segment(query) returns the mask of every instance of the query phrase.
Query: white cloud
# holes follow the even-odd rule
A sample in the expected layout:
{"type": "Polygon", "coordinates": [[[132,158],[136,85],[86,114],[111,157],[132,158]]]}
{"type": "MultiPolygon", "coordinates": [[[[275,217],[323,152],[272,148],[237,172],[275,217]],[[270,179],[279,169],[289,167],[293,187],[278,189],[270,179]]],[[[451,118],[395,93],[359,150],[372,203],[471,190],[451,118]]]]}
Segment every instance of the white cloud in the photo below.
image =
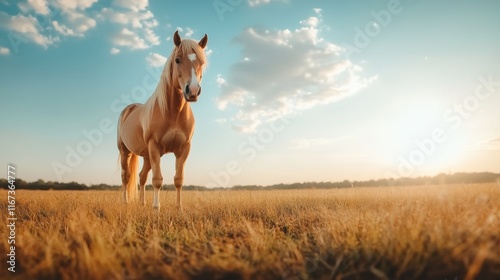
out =
{"type": "Polygon", "coordinates": [[[215,122],[219,124],[224,124],[228,121],[227,120],[226,118],[219,118],[215,119],[215,122]]]}
{"type": "Polygon", "coordinates": [[[10,50],[9,49],[4,47],[0,47],[0,55],[8,55],[10,54],[10,50]]]}
{"type": "Polygon", "coordinates": [[[140,49],[144,49],[148,48],[148,45],[146,44],[144,39],[140,38],[137,34],[130,30],[126,28],[123,28],[122,30],[113,36],[112,41],[114,45],[127,47],[132,50],[140,49]]]}
{"type": "Polygon", "coordinates": [[[46,0],[27,0],[27,2],[22,2],[18,3],[18,6],[22,12],[26,13],[32,11],[33,11],[38,14],[44,15],[48,15],[50,11],[46,0]]]}
{"type": "Polygon", "coordinates": [[[95,20],[86,14],[86,10],[92,6],[98,0],[54,0],[50,1],[44,0],[28,0],[17,5],[22,14],[14,15],[10,15],[4,12],[0,12],[0,26],[9,31],[15,33],[16,39],[21,42],[33,42],[46,48],[60,41],[59,35],[66,36],[74,36],[83,37],[86,32],[96,26],[95,20]],[[51,7],[60,10],[59,14],[50,16],[52,20],[48,21],[51,7]],[[35,13],[45,16],[41,22],[30,13],[35,13]]]}
{"type": "Polygon", "coordinates": [[[21,33],[39,33],[38,26],[38,21],[35,17],[31,16],[18,15],[14,16],[9,15],[4,12],[0,12],[0,23],[2,23],[2,26],[6,26],[13,31],[21,33]]]}
{"type": "Polygon", "coordinates": [[[148,48],[160,44],[160,37],[156,35],[154,30],[159,24],[150,10],[148,0],[114,0],[104,4],[104,7],[97,11],[95,7],[98,0],[25,0],[17,4],[21,13],[17,15],[10,15],[0,10],[0,28],[13,32],[20,42],[33,42],[46,48],[60,41],[60,38],[72,36],[77,37],[84,37],[87,32],[97,26],[96,19],[103,21],[114,23],[115,26],[110,37],[115,46],[125,46],[132,50],[148,48]],[[34,16],[35,14],[42,15],[43,20],[34,16]],[[52,15],[51,11],[59,11],[52,15]]]}
{"type": "Polygon", "coordinates": [[[83,37],[85,33],[96,26],[96,21],[91,17],[87,15],[87,10],[98,0],[57,0],[55,4],[61,11],[61,21],[53,21],[52,24],[55,30],[61,34],[66,36],[70,36],[83,37]]]}
{"type": "Polygon", "coordinates": [[[120,49],[116,48],[113,47],[112,49],[111,47],[110,54],[114,55],[120,53],[120,49]]]}
{"type": "Polygon", "coordinates": [[[343,57],[345,50],[332,42],[328,41],[318,35],[321,31],[321,14],[314,19],[310,18],[304,21],[299,22],[302,26],[296,29],[270,30],[255,28],[247,28],[234,40],[242,46],[241,55],[242,59],[230,66],[227,77],[217,76],[217,83],[222,90],[216,101],[218,108],[222,110],[229,110],[234,113],[234,128],[240,131],[249,132],[255,130],[260,124],[273,121],[279,118],[312,108],[318,105],[325,104],[339,100],[356,92],[376,80],[376,76],[365,78],[361,76],[362,68],[343,57]]]}
{"type": "Polygon", "coordinates": [[[47,1],[43,0],[29,0],[27,1],[30,5],[35,11],[37,13],[44,15],[48,15],[49,13],[49,9],[47,3],[47,1]]]}
{"type": "Polygon", "coordinates": [[[192,28],[188,27],[179,27],[179,26],[175,29],[181,34],[179,35],[183,38],[186,37],[190,37],[194,34],[194,30],[192,28]]]}
{"type": "Polygon", "coordinates": [[[310,17],[306,20],[300,21],[301,24],[305,26],[314,27],[316,27],[317,26],[319,22],[319,19],[320,18],[312,16],[314,17],[310,17]]]}
{"type": "Polygon", "coordinates": [[[480,141],[476,144],[476,148],[480,150],[500,150],[500,137],[493,137],[495,138],[491,138],[484,140],[480,141]]]}
{"type": "Polygon", "coordinates": [[[155,53],[150,53],[148,57],[146,59],[149,64],[153,67],[160,67],[164,66],[167,60],[167,58],[159,54],[155,53]]]}
{"type": "Polygon", "coordinates": [[[158,26],[159,24],[157,20],[153,18],[152,20],[146,21],[143,22],[145,27],[149,28],[153,28],[158,26]]]}
{"type": "Polygon", "coordinates": [[[222,78],[221,74],[218,74],[217,77],[216,81],[219,87],[227,85],[227,83],[225,79],[223,78],[222,78]]]}
{"type": "Polygon", "coordinates": [[[194,31],[194,30],[188,27],[187,26],[186,31],[184,35],[186,37],[191,37],[193,35],[194,31]]]}
{"type": "Polygon", "coordinates": [[[75,10],[84,10],[91,7],[93,4],[97,2],[97,0],[56,0],[56,2],[59,8],[60,8],[65,12],[71,12],[75,10]]]}
{"type": "Polygon", "coordinates": [[[17,33],[20,37],[17,38],[18,41],[30,41],[42,46],[46,48],[51,45],[59,41],[59,37],[55,36],[46,35],[42,34],[43,31],[37,19],[31,15],[27,16],[21,15],[11,16],[4,12],[0,12],[0,26],[4,28],[9,31],[17,33]]]}
{"type": "Polygon", "coordinates": [[[149,29],[147,29],[144,31],[145,35],[144,35],[146,40],[152,45],[158,45],[160,44],[160,40],[159,36],[156,35],[153,30],[149,29]]]}
{"type": "MultiPolygon", "coordinates": [[[[101,10],[98,16],[99,20],[107,20],[120,25],[124,28],[134,33],[134,39],[139,47],[131,48],[132,49],[141,49],[148,48],[152,46],[161,44],[160,37],[152,30],[160,24],[158,22],[154,17],[153,13],[148,8],[148,1],[146,0],[135,1],[131,0],[116,0],[113,3],[113,7],[106,7],[101,10]]],[[[116,45],[116,38],[120,38],[124,36],[122,28],[111,37],[115,38],[111,41],[116,45]]]]}
{"type": "Polygon", "coordinates": [[[103,8],[100,13],[99,18],[102,19],[109,20],[112,22],[127,26],[134,28],[143,28],[143,23],[148,28],[157,26],[157,22],[153,18],[154,16],[152,12],[148,10],[144,11],[134,11],[130,10],[118,11],[111,8],[103,8]]]}
{"type": "Polygon", "coordinates": [[[87,16],[83,13],[74,12],[70,13],[69,13],[67,18],[69,23],[70,23],[77,32],[77,36],[82,36],[89,30],[95,27],[96,26],[96,22],[94,19],[87,16]]]}
{"type": "Polygon", "coordinates": [[[67,26],[63,24],[59,24],[58,21],[53,21],[52,24],[55,30],[63,35],[68,36],[75,36],[75,32],[71,29],[67,27],[67,26]]]}
{"type": "Polygon", "coordinates": [[[272,1],[270,0],[247,0],[248,5],[252,7],[253,7],[264,4],[268,4],[272,1]]]}
{"type": "Polygon", "coordinates": [[[148,7],[148,0],[115,0],[114,3],[114,4],[123,8],[126,8],[136,12],[144,10],[148,7]]]}

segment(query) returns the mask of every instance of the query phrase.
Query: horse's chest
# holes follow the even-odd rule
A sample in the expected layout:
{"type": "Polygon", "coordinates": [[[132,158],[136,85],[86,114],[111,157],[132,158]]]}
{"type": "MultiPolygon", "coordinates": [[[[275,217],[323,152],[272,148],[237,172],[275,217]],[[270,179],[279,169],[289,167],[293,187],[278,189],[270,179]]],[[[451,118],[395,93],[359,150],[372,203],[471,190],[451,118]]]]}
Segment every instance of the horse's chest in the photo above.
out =
{"type": "Polygon", "coordinates": [[[176,129],[169,129],[164,135],[161,141],[161,143],[164,149],[164,153],[172,152],[176,152],[177,151],[188,141],[188,137],[187,136],[183,131],[176,129]]]}

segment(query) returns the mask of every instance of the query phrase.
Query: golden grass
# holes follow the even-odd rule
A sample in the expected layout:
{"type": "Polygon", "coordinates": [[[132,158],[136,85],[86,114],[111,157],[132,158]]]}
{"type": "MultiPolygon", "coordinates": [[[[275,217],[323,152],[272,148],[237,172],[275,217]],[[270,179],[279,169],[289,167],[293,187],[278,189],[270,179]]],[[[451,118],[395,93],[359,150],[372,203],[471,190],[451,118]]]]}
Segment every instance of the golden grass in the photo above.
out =
{"type": "MultiPolygon", "coordinates": [[[[6,270],[6,253],[2,253],[3,270],[0,276],[15,279],[201,279],[213,278],[224,279],[417,279],[500,279],[500,186],[493,184],[482,185],[366,188],[323,190],[254,191],[213,191],[207,192],[183,191],[183,213],[176,212],[174,191],[161,191],[162,208],[159,213],[151,208],[152,193],[148,192],[148,206],[124,205],[120,202],[121,193],[117,191],[17,191],[16,274],[6,270]]],[[[6,190],[0,202],[2,220],[6,221],[6,190]]],[[[8,230],[5,226],[0,229],[1,236],[8,237],[8,230]]],[[[7,252],[8,244],[2,240],[2,252],[7,252]]]]}

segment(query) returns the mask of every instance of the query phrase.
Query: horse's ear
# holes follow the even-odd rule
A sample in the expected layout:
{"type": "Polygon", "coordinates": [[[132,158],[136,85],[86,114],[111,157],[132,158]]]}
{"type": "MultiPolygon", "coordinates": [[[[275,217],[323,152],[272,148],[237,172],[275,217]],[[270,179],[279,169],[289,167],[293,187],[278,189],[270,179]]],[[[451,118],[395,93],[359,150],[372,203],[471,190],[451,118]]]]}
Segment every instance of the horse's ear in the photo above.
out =
{"type": "Polygon", "coordinates": [[[180,46],[181,42],[181,39],[179,34],[177,30],[176,30],[173,36],[173,39],[174,43],[177,47],[180,46]]]}
{"type": "Polygon", "coordinates": [[[208,42],[208,37],[206,33],[203,38],[198,42],[200,43],[198,43],[201,48],[204,49],[206,46],[208,42]]]}

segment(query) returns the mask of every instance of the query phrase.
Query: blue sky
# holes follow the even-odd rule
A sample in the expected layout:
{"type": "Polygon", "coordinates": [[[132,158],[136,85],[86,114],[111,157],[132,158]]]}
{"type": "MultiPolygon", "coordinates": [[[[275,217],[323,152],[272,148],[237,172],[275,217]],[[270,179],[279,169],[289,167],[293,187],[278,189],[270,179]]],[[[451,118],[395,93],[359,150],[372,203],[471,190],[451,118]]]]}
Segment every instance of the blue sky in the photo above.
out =
{"type": "MultiPolygon", "coordinates": [[[[0,144],[0,165],[15,163],[18,169],[18,177],[31,181],[36,179],[97,183],[120,184],[115,126],[120,110],[129,103],[145,101],[153,91],[164,61],[174,47],[170,36],[179,29],[181,36],[198,40],[206,33],[209,38],[207,50],[209,63],[203,77],[203,93],[198,102],[192,106],[196,119],[196,129],[190,156],[187,162],[185,184],[229,186],[240,184],[267,184],[312,181],[360,180],[387,177],[433,175],[440,172],[500,171],[500,68],[499,1],[481,1],[292,1],[264,0],[232,1],[162,1],[30,0],[26,1],[0,1],[0,66],[2,137],[0,144]]],[[[174,171],[172,154],[162,158],[164,183],[171,183],[174,171]]]]}

